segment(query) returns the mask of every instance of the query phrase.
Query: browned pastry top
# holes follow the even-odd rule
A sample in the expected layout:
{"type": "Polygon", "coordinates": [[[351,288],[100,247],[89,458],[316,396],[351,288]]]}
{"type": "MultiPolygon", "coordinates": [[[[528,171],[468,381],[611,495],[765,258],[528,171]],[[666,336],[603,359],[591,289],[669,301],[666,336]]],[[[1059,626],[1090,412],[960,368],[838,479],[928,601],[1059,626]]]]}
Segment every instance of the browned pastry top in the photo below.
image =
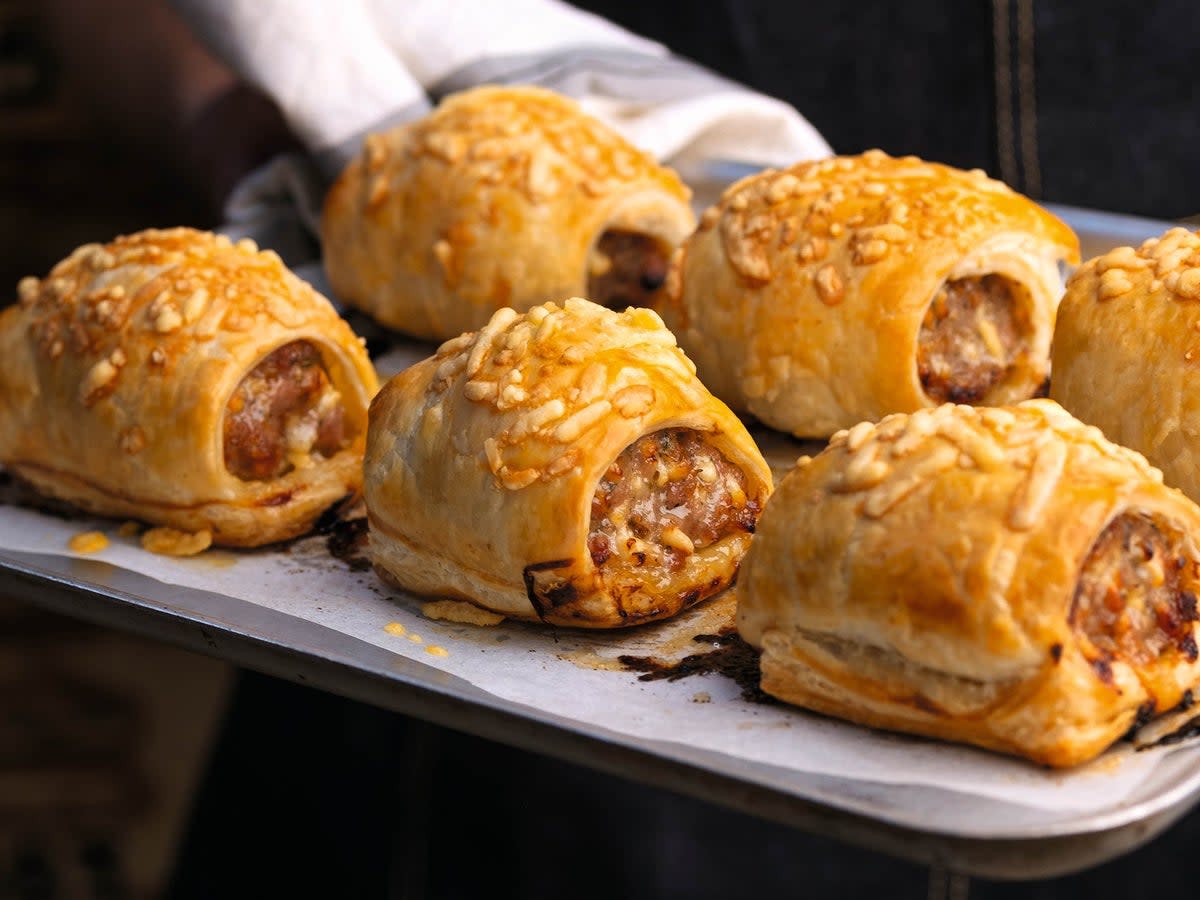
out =
{"type": "MultiPolygon", "coordinates": [[[[779,259],[771,247],[793,247],[796,263],[811,269],[819,297],[830,306],[839,303],[848,273],[826,259],[830,240],[849,239],[851,265],[870,266],[893,254],[912,255],[914,241],[943,241],[959,246],[970,232],[984,233],[999,226],[1020,228],[1064,246],[1078,246],[1074,235],[1067,226],[980,169],[965,171],[912,157],[893,158],[877,149],[858,156],[803,162],[782,171],[769,169],[738,181],[724,191],[720,203],[707,210],[699,222],[699,232],[717,227],[729,262],[740,275],[752,281],[767,282],[777,275],[771,261],[779,259]]],[[[1078,261],[1078,249],[1070,261],[1078,261]]]]}
{"type": "Polygon", "coordinates": [[[1148,293],[1164,292],[1167,297],[1177,300],[1200,300],[1200,235],[1179,227],[1170,230],[1160,237],[1148,239],[1138,248],[1122,246],[1089,260],[1074,273],[1068,284],[1068,290],[1073,292],[1091,287],[1097,300],[1105,301],[1122,296],[1140,286],[1148,293]]]}
{"type": "Polygon", "coordinates": [[[291,275],[274,251],[260,251],[251,239],[232,242],[228,237],[188,228],[142,231],[104,244],[85,244],[55,266],[45,278],[26,277],[18,284],[19,310],[23,310],[40,353],[50,362],[62,357],[95,360],[81,384],[79,399],[87,407],[114,390],[129,364],[128,342],[133,333],[138,343],[154,346],[143,359],[148,374],[169,368],[174,354],[190,347],[192,337],[209,339],[219,331],[250,333],[261,319],[286,328],[305,326],[316,318],[337,318],[329,306],[292,303],[288,298],[316,293],[305,283],[291,275]]]}
{"type": "Polygon", "coordinates": [[[559,307],[549,304],[533,308],[523,316],[508,308],[499,310],[481,331],[467,333],[440,346],[435,357],[439,363],[429,384],[427,402],[439,407],[448,389],[463,375],[462,396],[506,424],[483,442],[487,462],[498,483],[516,490],[539,478],[547,481],[572,470],[580,461],[580,450],[572,448],[581,435],[614,412],[625,420],[637,421],[661,400],[652,385],[633,378],[634,367],[654,366],[678,376],[687,402],[698,405],[704,401],[704,393],[690,388],[695,369],[653,311],[633,308],[619,314],[573,297],[559,307]],[[629,348],[616,366],[597,361],[581,366],[616,342],[629,348]]]}
{"type": "MultiPolygon", "coordinates": [[[[673,170],[659,165],[651,155],[635,147],[608,126],[585,114],[574,100],[538,87],[488,86],[446,98],[430,115],[411,125],[389,133],[400,140],[389,140],[386,134],[372,134],[366,138],[362,158],[366,174],[383,172],[391,154],[402,154],[415,161],[455,168],[478,180],[482,192],[495,185],[516,185],[529,203],[543,203],[559,193],[580,186],[586,195],[599,197],[635,179],[646,179],[685,199],[691,194],[673,170]]],[[[371,184],[370,199],[379,203],[387,194],[387,181],[381,178],[371,184]]]]}

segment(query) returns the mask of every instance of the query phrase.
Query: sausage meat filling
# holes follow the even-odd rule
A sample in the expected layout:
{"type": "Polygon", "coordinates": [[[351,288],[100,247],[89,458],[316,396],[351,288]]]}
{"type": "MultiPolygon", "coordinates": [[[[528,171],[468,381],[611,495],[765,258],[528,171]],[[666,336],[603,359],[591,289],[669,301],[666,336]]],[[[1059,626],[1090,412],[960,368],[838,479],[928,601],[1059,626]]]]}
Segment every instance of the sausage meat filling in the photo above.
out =
{"type": "Polygon", "coordinates": [[[235,476],[244,480],[269,480],[309,464],[313,453],[327,458],[345,447],[350,439],[340,396],[329,380],[317,348],[307,341],[295,341],[275,350],[243,378],[227,405],[224,423],[224,453],[226,468],[235,476]]]}
{"type": "Polygon", "coordinates": [[[602,306],[621,309],[630,306],[649,306],[665,282],[669,264],[669,254],[658,240],[649,236],[630,232],[613,230],[602,234],[589,259],[588,298],[602,306]]]}
{"type": "Polygon", "coordinates": [[[588,546],[594,565],[603,567],[682,569],[690,555],[735,532],[753,532],[760,510],[759,500],[747,496],[746,475],[698,433],[688,429],[668,429],[642,437],[625,449],[603,476],[593,496],[588,546]]]}
{"type": "Polygon", "coordinates": [[[1019,288],[1002,276],[990,274],[947,281],[938,292],[925,315],[919,337],[917,356],[918,373],[925,393],[937,402],[978,403],[1003,379],[1013,364],[1027,349],[1030,330],[1026,313],[1019,302],[1019,288]]]}
{"type": "Polygon", "coordinates": [[[1091,663],[1103,677],[1112,660],[1122,660],[1135,665],[1145,665],[1155,660],[1166,650],[1174,645],[1190,659],[1197,658],[1191,623],[1197,620],[1197,564],[1182,551],[1182,535],[1150,516],[1128,513],[1116,517],[1097,538],[1084,562],[1069,617],[1073,627],[1081,631],[1099,655],[1091,663]]]}

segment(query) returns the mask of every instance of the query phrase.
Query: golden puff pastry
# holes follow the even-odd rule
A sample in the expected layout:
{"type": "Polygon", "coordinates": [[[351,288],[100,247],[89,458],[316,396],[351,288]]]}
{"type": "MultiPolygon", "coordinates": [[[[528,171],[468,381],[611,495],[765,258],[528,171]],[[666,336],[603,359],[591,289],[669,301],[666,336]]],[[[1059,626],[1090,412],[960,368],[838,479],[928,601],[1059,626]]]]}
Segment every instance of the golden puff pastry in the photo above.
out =
{"type": "Polygon", "coordinates": [[[824,453],[798,461],[766,508],[739,580],[738,629],[761,652],[762,689],[789,702],[864,724],[976,744],[1054,766],[1073,766],[1097,755],[1136,725],[1190,703],[1199,678],[1196,595],[1200,578],[1200,509],[1181,493],[1162,485],[1161,475],[1138,454],[1109,442],[1049,400],[1031,400],[1014,406],[982,409],[949,405],[858,425],[835,435],[824,453]]]}
{"type": "Polygon", "coordinates": [[[367,137],[362,154],[346,168],[326,199],[322,224],[325,263],[334,294],[392,328],[421,338],[448,339],[484,325],[498,308],[509,306],[519,310],[581,294],[612,308],[647,305],[666,279],[670,254],[695,226],[688,191],[676,174],[585,113],[572,100],[540,88],[490,86],[450,96],[427,118],[367,137]]]}
{"type": "Polygon", "coordinates": [[[862,155],[802,163],[783,171],[767,170],[736,183],[705,214],[680,253],[661,307],[663,317],[716,395],[772,426],[802,437],[823,437],[858,422],[950,402],[999,404],[1036,396],[1045,383],[1054,313],[1062,288],[1059,263],[1078,261],[1078,240],[1068,227],[1029,200],[981,173],[870,151],[862,155]]]}
{"type": "Polygon", "coordinates": [[[618,627],[663,618],[723,589],[732,581],[771,488],[770,471],[742,423],[696,379],[694,367],[652,310],[634,308],[619,314],[578,298],[560,306],[547,303],[523,314],[501,308],[480,332],[463,334],[386,384],[371,406],[363,491],[370,521],[369,552],[380,575],[397,586],[423,594],[464,599],[506,616],[581,627],[618,627]]]}
{"type": "Polygon", "coordinates": [[[360,489],[367,406],[377,386],[374,370],[359,340],[325,299],[288,271],[274,252],[258,252],[252,243],[182,228],[147,231],[78,249],[42,280],[27,277],[19,285],[20,302],[0,317],[0,463],[44,493],[98,514],[134,518],[187,531],[210,531],[215,544],[255,546],[304,533],[325,509],[360,489]]]}
{"type": "Polygon", "coordinates": [[[1069,280],[1053,342],[1051,396],[1077,417],[1098,427],[1112,440],[1138,450],[1163,471],[1166,482],[1200,501],[1200,395],[1193,383],[1200,370],[1200,235],[1177,227],[1135,249],[1123,246],[1085,263],[1069,280]]]}

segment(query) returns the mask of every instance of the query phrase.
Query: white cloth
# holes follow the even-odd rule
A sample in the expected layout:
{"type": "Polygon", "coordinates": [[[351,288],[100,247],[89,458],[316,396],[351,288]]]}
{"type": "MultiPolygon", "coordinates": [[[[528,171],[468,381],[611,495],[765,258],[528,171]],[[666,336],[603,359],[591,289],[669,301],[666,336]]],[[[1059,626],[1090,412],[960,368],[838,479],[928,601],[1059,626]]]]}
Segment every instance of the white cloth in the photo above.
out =
{"type": "Polygon", "coordinates": [[[174,0],[195,31],[225,62],[276,100],[293,131],[318,158],[331,156],[335,168],[352,156],[365,133],[401,118],[422,114],[441,93],[484,81],[537,83],[572,94],[592,113],[665,162],[678,164],[681,157],[735,160],[749,164],[781,166],[832,152],[820,134],[793,108],[671,56],[665,47],[555,0],[174,0]]]}

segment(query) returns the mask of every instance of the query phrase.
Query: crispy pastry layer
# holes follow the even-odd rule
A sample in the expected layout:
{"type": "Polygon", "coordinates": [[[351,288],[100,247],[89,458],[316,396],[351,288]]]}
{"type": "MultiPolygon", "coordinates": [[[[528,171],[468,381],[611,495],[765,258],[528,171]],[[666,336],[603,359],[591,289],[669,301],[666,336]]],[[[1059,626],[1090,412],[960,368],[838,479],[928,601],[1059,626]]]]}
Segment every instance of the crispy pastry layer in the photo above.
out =
{"type": "Polygon", "coordinates": [[[382,578],[418,593],[462,598],[509,616],[584,627],[617,627],[666,617],[729,585],[749,544],[755,520],[772,487],[769,470],[741,422],[699,383],[693,367],[653,311],[635,308],[619,314],[578,298],[562,305],[545,304],[522,314],[500,309],[484,329],[446,342],[436,355],[393,378],[372,404],[365,467],[365,495],[370,521],[370,553],[382,578]]]}
{"type": "Polygon", "coordinates": [[[20,302],[0,317],[0,462],[44,492],[98,514],[135,518],[188,531],[211,530],[216,544],[257,546],[303,533],[326,508],[359,489],[367,405],[377,386],[374,371],[360,342],[325,299],[289,272],[274,253],[257,251],[253,243],[186,229],[145,232],[79,248],[44,279],[25,278],[19,286],[20,302]]]}
{"type": "Polygon", "coordinates": [[[956,399],[989,404],[1011,403],[1036,395],[1046,380],[1053,316],[1061,291],[1060,262],[1078,261],[1078,240],[1062,222],[985,174],[871,151],[862,155],[802,163],[783,171],[768,170],[733,184],[705,215],[678,255],[660,311],[710,388],[733,406],[800,437],[826,437],[837,429],[894,412],[908,412],[956,399]]]}
{"type": "Polygon", "coordinates": [[[1200,394],[1192,384],[1200,363],[1200,235],[1177,227],[1135,248],[1122,246],[1087,262],[1069,279],[1054,337],[1051,396],[1081,419],[1100,428],[1112,440],[1138,450],[1163,471],[1166,482],[1200,501],[1200,394]]]}
{"type": "Polygon", "coordinates": [[[495,310],[508,305],[522,311],[541,303],[589,293],[593,287],[621,306],[653,293],[666,274],[662,260],[694,227],[688,191],[676,174],[585,113],[571,100],[540,88],[490,86],[447,97],[428,117],[367,138],[361,156],[349,165],[327,196],[322,223],[325,263],[335,294],[393,328],[423,338],[447,339],[485,324],[495,310]],[[621,237],[645,236],[650,253],[639,252],[621,237]]]}
{"type": "Polygon", "coordinates": [[[763,689],[792,703],[865,724],[977,744],[1055,766],[1071,766],[1096,756],[1135,725],[1187,702],[1200,677],[1196,642],[1196,587],[1200,577],[1200,508],[1164,484],[1141,455],[1110,443],[1047,399],[982,409],[947,405],[841,431],[820,456],[802,459],[784,479],[764,512],[739,580],[739,630],[762,651],[763,689]]]}

